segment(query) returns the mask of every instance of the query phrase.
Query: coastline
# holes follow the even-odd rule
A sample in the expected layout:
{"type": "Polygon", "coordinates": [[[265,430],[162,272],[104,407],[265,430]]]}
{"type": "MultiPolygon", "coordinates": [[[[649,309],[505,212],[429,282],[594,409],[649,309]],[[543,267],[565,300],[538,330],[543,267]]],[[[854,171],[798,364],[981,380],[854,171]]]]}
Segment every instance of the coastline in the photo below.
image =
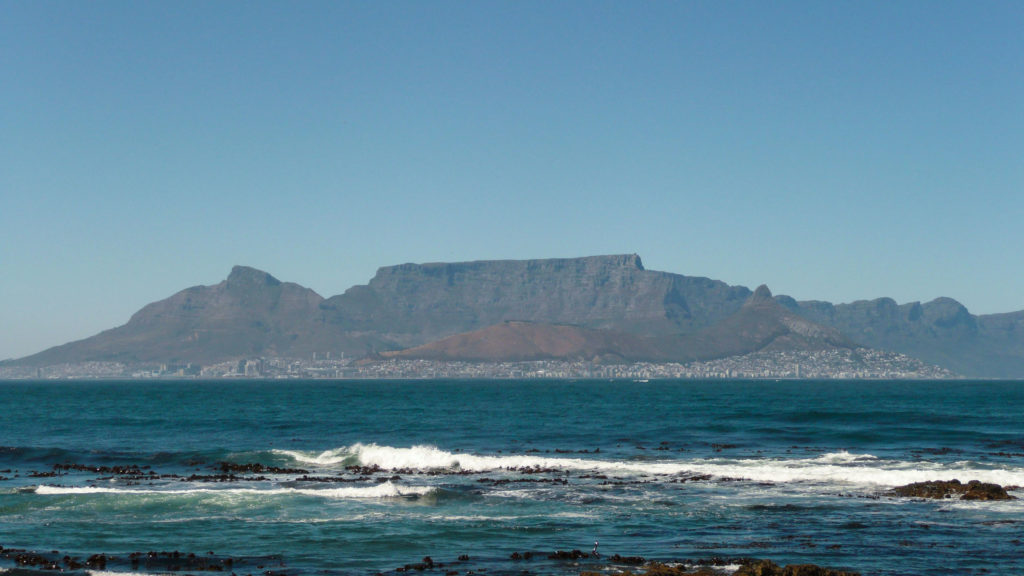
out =
{"type": "MultiPolygon", "coordinates": [[[[810,564],[779,564],[772,560],[747,557],[721,557],[651,560],[638,556],[615,554],[605,556],[595,550],[591,551],[516,551],[494,558],[494,551],[485,551],[481,554],[468,551],[455,558],[427,556],[391,569],[369,569],[363,572],[380,575],[409,573],[442,574],[449,576],[512,572],[526,576],[537,574],[577,573],[583,576],[625,576],[629,575],[666,576],[860,576],[861,573],[810,564]]],[[[35,574],[45,575],[55,572],[86,572],[93,575],[123,575],[142,576],[184,572],[213,573],[229,572],[237,576],[285,576],[306,571],[289,569],[290,559],[286,553],[254,557],[221,555],[211,551],[201,552],[189,551],[185,548],[168,551],[136,551],[119,555],[102,552],[68,553],[40,547],[44,552],[21,548],[6,547],[0,544],[0,560],[9,566],[0,565],[0,573],[35,574]]]]}
{"type": "MultiPolygon", "coordinates": [[[[132,571],[131,554],[141,552],[138,574],[152,550],[151,572],[174,573],[157,565],[191,553],[227,573],[258,575],[269,570],[292,576],[420,573],[448,573],[565,575],[582,571],[648,573],[659,568],[623,560],[640,557],[660,563],[760,558],[782,565],[813,565],[882,576],[980,571],[1015,573],[1022,571],[1021,500],[995,498],[1024,495],[1024,447],[1019,426],[1024,390],[1019,383],[856,381],[427,381],[120,381],[21,382],[0,384],[0,404],[6,406],[0,470],[0,545],[42,554],[50,564],[107,555],[106,572],[132,571]]],[[[180,573],[218,572],[182,567],[180,573]]]]}

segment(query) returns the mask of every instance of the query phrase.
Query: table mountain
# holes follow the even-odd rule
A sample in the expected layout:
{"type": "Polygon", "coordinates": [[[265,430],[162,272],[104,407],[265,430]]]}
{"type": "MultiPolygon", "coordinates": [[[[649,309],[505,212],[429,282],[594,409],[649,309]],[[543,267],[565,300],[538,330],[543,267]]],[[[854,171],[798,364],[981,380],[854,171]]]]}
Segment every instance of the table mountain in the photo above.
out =
{"type": "Polygon", "coordinates": [[[890,299],[837,304],[772,296],[765,286],[755,291],[714,280],[646,270],[637,254],[560,259],[409,264],[381,268],[369,282],[327,299],[300,285],[280,281],[265,272],[237,265],[219,285],[192,287],[140,309],[125,325],[9,363],[28,367],[99,360],[132,363],[208,363],[258,356],[307,356],[319,351],[354,356],[409,350],[402,355],[429,354],[490,359],[513,357],[602,357],[628,360],[687,361],[763,351],[863,346],[903,353],[966,375],[992,377],[1024,377],[1024,311],[976,317],[951,298],[899,305],[890,299]],[[494,347],[504,340],[507,350],[494,347]]]}
{"type": "Polygon", "coordinates": [[[732,314],[722,320],[689,333],[664,335],[644,335],[611,329],[594,329],[577,326],[508,321],[482,329],[452,336],[427,344],[395,352],[385,353],[385,357],[416,359],[474,361],[567,360],[674,362],[708,360],[763,351],[786,350],[817,350],[852,347],[850,343],[835,329],[819,325],[800,317],[775,301],[767,287],[762,285],[732,314]]]}
{"type": "Polygon", "coordinates": [[[376,333],[395,348],[406,348],[509,321],[574,325],[587,328],[614,330],[646,336],[660,336],[691,332],[720,321],[740,308],[751,292],[746,288],[729,286],[720,281],[645,270],[638,255],[618,255],[567,259],[411,264],[381,268],[367,285],[355,287],[322,303],[326,322],[343,332],[376,333]]]}
{"type": "Polygon", "coordinates": [[[437,341],[403,350],[383,353],[383,357],[390,358],[477,362],[510,362],[543,360],[624,361],[651,360],[657,349],[659,339],[610,330],[599,330],[567,325],[542,324],[516,321],[507,321],[483,329],[447,337],[437,341]]]}

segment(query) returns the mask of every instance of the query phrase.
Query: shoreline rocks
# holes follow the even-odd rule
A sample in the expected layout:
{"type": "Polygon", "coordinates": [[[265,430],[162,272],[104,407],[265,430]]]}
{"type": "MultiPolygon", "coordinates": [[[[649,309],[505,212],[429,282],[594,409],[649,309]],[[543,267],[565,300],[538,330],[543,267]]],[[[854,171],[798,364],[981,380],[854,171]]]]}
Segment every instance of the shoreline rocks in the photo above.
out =
{"type": "MultiPolygon", "coordinates": [[[[856,572],[841,571],[812,564],[793,564],[781,566],[769,560],[743,559],[737,561],[740,565],[739,569],[734,572],[731,576],[861,576],[856,572]]],[[[626,570],[610,573],[614,576],[718,576],[723,573],[710,565],[673,565],[656,562],[648,562],[641,567],[639,573],[626,570]]],[[[609,572],[603,571],[582,571],[579,576],[608,576],[609,572]]]]}
{"type": "Polygon", "coordinates": [[[974,501],[1005,500],[1013,500],[1017,498],[1007,493],[1007,488],[993,483],[983,483],[977,480],[972,480],[965,484],[956,479],[948,481],[932,481],[913,483],[891,489],[890,494],[902,497],[932,499],[951,499],[958,495],[960,500],[974,501]]]}
{"type": "MultiPolygon", "coordinates": [[[[141,551],[118,555],[95,553],[84,558],[63,554],[56,550],[41,552],[0,546],[0,564],[23,569],[58,572],[87,570],[104,571],[109,568],[115,571],[176,572],[217,572],[253,576],[283,576],[290,573],[283,556],[236,557],[219,555],[211,551],[202,554],[182,551],[141,551]]],[[[713,558],[700,560],[648,561],[638,556],[621,556],[617,554],[604,558],[595,552],[588,553],[580,550],[563,551],[559,550],[545,556],[549,562],[572,564],[581,576],[722,576],[729,573],[722,570],[727,566],[740,566],[731,576],[859,576],[859,573],[842,571],[811,564],[776,565],[773,561],[747,558],[713,558]]],[[[471,560],[469,555],[461,554],[456,562],[438,561],[431,556],[424,556],[420,562],[409,563],[385,573],[397,574],[413,572],[424,572],[449,576],[487,572],[489,568],[467,565],[471,560]]],[[[515,551],[508,559],[515,563],[545,558],[541,553],[515,551]]],[[[521,573],[534,573],[530,570],[517,570],[521,573]]]]}

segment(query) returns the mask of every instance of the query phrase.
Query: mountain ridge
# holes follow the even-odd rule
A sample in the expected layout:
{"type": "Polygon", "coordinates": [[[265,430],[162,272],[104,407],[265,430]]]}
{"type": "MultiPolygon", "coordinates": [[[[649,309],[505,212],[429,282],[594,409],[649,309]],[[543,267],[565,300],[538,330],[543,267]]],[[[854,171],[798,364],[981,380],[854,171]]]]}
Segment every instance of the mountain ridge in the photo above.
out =
{"type": "Polygon", "coordinates": [[[665,337],[645,336],[612,330],[599,330],[574,326],[508,321],[479,330],[447,337],[434,342],[404,350],[381,354],[386,358],[464,361],[585,360],[600,362],[610,360],[657,362],[685,362],[710,360],[762,351],[785,350],[821,350],[831,348],[853,348],[852,344],[833,329],[815,324],[792,313],[774,300],[769,289],[762,284],[743,304],[740,309],[720,322],[691,333],[665,337]]]}
{"type": "Polygon", "coordinates": [[[36,365],[91,361],[206,363],[255,356],[299,356],[327,352],[361,356],[409,350],[510,323],[541,341],[543,334],[571,327],[583,343],[582,352],[628,360],[685,361],[756,351],[861,346],[902,353],[974,377],[1024,377],[1024,311],[976,316],[951,297],[899,305],[890,297],[839,304],[811,300],[799,302],[787,296],[773,296],[765,285],[753,290],[711,279],[647,270],[637,254],[530,260],[490,260],[384,266],[367,283],[326,298],[311,290],[247,266],[234,266],[226,279],[215,285],[190,287],[140,309],[124,325],[4,364],[36,365]],[[620,351],[589,348],[603,339],[619,343],[620,351]]]}

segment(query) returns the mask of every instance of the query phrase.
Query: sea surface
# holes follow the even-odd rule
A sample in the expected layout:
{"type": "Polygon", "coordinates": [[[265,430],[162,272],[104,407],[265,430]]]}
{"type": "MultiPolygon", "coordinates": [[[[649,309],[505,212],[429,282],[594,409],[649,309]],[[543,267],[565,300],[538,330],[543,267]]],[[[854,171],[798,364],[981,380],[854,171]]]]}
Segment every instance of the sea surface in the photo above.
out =
{"type": "Polygon", "coordinates": [[[1024,574],[1024,500],[977,502],[899,498],[888,493],[895,486],[921,481],[960,479],[1024,487],[1024,382],[651,381],[431,381],[144,381],[0,382],[0,570],[10,575],[62,571],[96,575],[202,573],[314,575],[399,573],[450,574],[575,574],[583,570],[610,571],[626,565],[615,554],[669,562],[735,564],[739,558],[768,558],[780,564],[811,563],[870,575],[1024,574]],[[577,558],[548,558],[557,551],[574,551],[577,558]]]}

